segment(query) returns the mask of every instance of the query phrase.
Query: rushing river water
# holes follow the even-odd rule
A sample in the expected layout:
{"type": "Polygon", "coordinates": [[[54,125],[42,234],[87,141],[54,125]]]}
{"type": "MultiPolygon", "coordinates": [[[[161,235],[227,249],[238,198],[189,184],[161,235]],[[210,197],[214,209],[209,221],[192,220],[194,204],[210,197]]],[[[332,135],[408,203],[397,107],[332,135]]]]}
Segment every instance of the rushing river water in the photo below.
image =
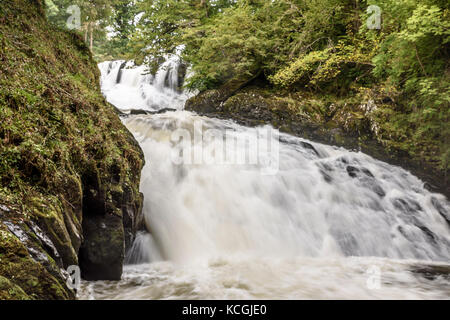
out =
{"type": "Polygon", "coordinates": [[[270,127],[248,128],[229,121],[207,118],[182,110],[187,94],[179,91],[180,80],[177,59],[172,56],[156,76],[145,75],[142,67],[128,67],[121,61],[100,64],[103,92],[109,101],[125,112],[135,109],[154,111],[164,108],[177,109],[159,114],[126,116],[123,121],[143,148],[147,163],[142,172],[141,189],[145,196],[144,213],[150,233],[140,233],[127,257],[122,281],[84,282],[78,296],[82,299],[408,299],[450,298],[450,204],[443,195],[430,193],[423,188],[423,182],[401,168],[389,165],[363,154],[317,143],[285,134],[261,135],[261,131],[273,132],[270,127]],[[236,142],[241,137],[257,137],[225,150],[234,160],[262,141],[276,155],[267,172],[267,162],[176,161],[176,155],[193,153],[192,160],[197,150],[216,155],[215,139],[195,139],[196,135],[207,131],[236,142]],[[177,144],[174,138],[180,132],[194,137],[189,145],[177,144]]]}

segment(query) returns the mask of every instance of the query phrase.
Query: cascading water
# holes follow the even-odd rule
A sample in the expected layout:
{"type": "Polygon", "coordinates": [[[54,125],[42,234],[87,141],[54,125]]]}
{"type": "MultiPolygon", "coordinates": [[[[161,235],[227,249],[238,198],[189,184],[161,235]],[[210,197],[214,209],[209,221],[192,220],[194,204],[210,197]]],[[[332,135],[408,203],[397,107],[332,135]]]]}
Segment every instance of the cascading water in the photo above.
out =
{"type": "MultiPolygon", "coordinates": [[[[228,121],[203,117],[181,110],[187,94],[178,89],[177,61],[172,57],[155,77],[143,74],[143,67],[127,67],[123,61],[107,62],[100,65],[103,91],[108,100],[122,110],[143,109],[152,111],[168,108],[180,110],[161,114],[129,116],[122,120],[135,136],[144,151],[147,163],[142,173],[141,189],[145,196],[144,213],[151,234],[139,234],[126,260],[135,264],[126,266],[122,281],[112,284],[108,282],[85,283],[80,293],[81,298],[147,299],[286,298],[450,298],[450,204],[444,196],[427,191],[420,180],[401,168],[389,165],[363,154],[312,142],[285,134],[263,138],[269,143],[279,142],[277,170],[274,174],[263,174],[259,165],[211,163],[177,163],[173,161],[173,153],[183,153],[200,148],[207,149],[215,140],[194,140],[189,147],[177,145],[173,139],[175,130],[184,130],[195,135],[196,131],[211,129],[225,137],[238,138],[244,135],[258,134],[258,128],[247,128],[228,121]]],[[[246,152],[248,145],[239,143],[231,152],[234,156],[246,152]]]]}
{"type": "Polygon", "coordinates": [[[178,109],[182,109],[188,96],[181,90],[182,82],[186,71],[183,65],[179,63],[179,58],[174,55],[168,58],[155,75],[149,74],[144,66],[135,67],[133,62],[119,61],[104,62],[99,65],[101,73],[102,90],[110,103],[126,112],[134,109],[152,111],[168,108],[178,109]]]}

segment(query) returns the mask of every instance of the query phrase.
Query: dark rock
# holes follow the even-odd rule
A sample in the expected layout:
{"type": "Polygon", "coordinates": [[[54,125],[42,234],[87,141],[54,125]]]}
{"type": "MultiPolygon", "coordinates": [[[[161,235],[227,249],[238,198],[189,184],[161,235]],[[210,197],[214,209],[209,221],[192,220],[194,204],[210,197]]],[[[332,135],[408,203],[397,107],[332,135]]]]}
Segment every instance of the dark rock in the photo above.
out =
{"type": "Polygon", "coordinates": [[[433,206],[438,212],[446,221],[449,226],[450,226],[450,214],[439,201],[437,198],[433,197],[431,198],[431,202],[433,206]]]}
{"type": "Polygon", "coordinates": [[[150,114],[149,111],[144,110],[140,109],[131,109],[129,114],[132,115],[143,115],[150,114]]]}
{"type": "Polygon", "coordinates": [[[329,174],[323,170],[320,170],[320,172],[322,175],[322,176],[326,182],[330,183],[334,180],[333,179],[330,174],[329,174]]]}
{"type": "Polygon", "coordinates": [[[372,178],[374,178],[374,176],[369,170],[365,168],[361,168],[361,171],[366,175],[372,178]]]}
{"type": "Polygon", "coordinates": [[[421,207],[416,201],[408,199],[408,200],[397,198],[396,199],[392,199],[391,202],[393,203],[394,207],[402,211],[403,212],[408,214],[413,213],[417,211],[421,211],[422,209],[421,207]]]}
{"type": "Polygon", "coordinates": [[[436,186],[430,183],[426,182],[425,182],[423,186],[424,188],[425,189],[431,192],[439,193],[439,187],[436,186]]]}
{"type": "Polygon", "coordinates": [[[373,174],[367,169],[363,167],[364,168],[359,168],[350,165],[346,167],[346,170],[349,176],[353,178],[357,178],[361,181],[363,185],[367,187],[377,194],[380,198],[384,197],[386,194],[385,192],[377,182],[373,174]]]}
{"type": "Polygon", "coordinates": [[[354,178],[358,176],[358,174],[357,174],[360,170],[357,168],[353,166],[347,166],[347,168],[346,169],[349,176],[354,178]]]}
{"type": "Polygon", "coordinates": [[[122,63],[120,67],[117,75],[116,82],[118,85],[121,81],[122,75],[123,71],[122,73],[123,68],[125,68],[127,62],[126,61],[122,63]]]}
{"type": "Polygon", "coordinates": [[[417,227],[424,233],[431,243],[432,242],[433,244],[437,244],[437,240],[438,240],[437,236],[428,228],[423,225],[418,225],[417,227]]]}
{"type": "Polygon", "coordinates": [[[415,264],[411,266],[410,267],[410,271],[415,274],[423,277],[429,280],[434,280],[438,278],[438,277],[443,278],[447,280],[450,280],[450,266],[448,265],[431,265],[419,264],[415,264]]]}
{"type": "Polygon", "coordinates": [[[358,173],[363,173],[365,175],[370,178],[374,178],[374,176],[368,169],[364,168],[358,168],[349,165],[346,169],[349,176],[354,178],[358,176],[360,174],[358,173]]]}
{"type": "Polygon", "coordinates": [[[318,152],[314,147],[312,144],[302,141],[300,142],[302,146],[306,149],[311,150],[315,155],[319,157],[320,156],[318,152]]]}
{"type": "Polygon", "coordinates": [[[321,174],[325,181],[329,183],[333,181],[333,179],[330,173],[334,170],[333,169],[329,164],[325,163],[317,163],[317,165],[321,174]]]}
{"type": "Polygon", "coordinates": [[[181,63],[178,68],[178,87],[178,91],[181,92],[185,81],[187,70],[187,66],[185,63],[181,63]]]}
{"type": "Polygon", "coordinates": [[[381,198],[383,198],[386,194],[384,190],[377,184],[375,184],[372,186],[372,190],[381,198]]]}
{"type": "Polygon", "coordinates": [[[124,235],[124,230],[122,217],[108,214],[103,216],[98,215],[94,216],[86,217],[83,222],[83,230],[85,238],[79,254],[79,262],[82,273],[82,277],[87,280],[121,280],[122,267],[125,254],[124,235]]]}
{"type": "Polygon", "coordinates": [[[145,115],[162,114],[167,112],[171,112],[176,111],[176,109],[170,108],[162,108],[162,109],[154,111],[138,109],[131,109],[129,113],[129,115],[145,115]]]}

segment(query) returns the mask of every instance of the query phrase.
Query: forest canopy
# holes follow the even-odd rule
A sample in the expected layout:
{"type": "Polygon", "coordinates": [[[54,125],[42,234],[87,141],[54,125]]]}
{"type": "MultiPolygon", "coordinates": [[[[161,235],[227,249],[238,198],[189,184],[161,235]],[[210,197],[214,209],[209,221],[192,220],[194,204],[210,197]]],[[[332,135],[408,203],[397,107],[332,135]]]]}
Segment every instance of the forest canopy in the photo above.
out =
{"type": "Polygon", "coordinates": [[[396,147],[413,152],[421,152],[423,157],[439,154],[438,165],[448,169],[450,161],[449,135],[450,71],[449,65],[450,33],[450,3],[446,0],[206,0],[89,0],[47,0],[50,17],[58,23],[64,23],[69,15],[64,8],[72,4],[80,5],[82,13],[81,32],[99,60],[122,58],[132,59],[139,63],[147,63],[151,72],[156,71],[164,56],[183,48],[181,57],[193,72],[184,86],[201,91],[218,87],[234,79],[251,79],[257,76],[263,78],[271,88],[291,91],[302,90],[345,97],[370,92],[375,93],[394,103],[395,107],[382,108],[380,112],[384,113],[386,138],[398,142],[396,147]]]}

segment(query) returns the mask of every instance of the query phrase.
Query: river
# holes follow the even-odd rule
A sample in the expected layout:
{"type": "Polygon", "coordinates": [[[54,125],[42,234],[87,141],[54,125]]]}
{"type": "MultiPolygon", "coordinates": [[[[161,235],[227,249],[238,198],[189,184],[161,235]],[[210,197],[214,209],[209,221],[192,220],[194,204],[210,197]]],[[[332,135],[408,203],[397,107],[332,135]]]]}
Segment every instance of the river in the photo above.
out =
{"type": "Polygon", "coordinates": [[[167,108],[176,109],[160,113],[123,116],[123,121],[139,143],[145,154],[146,164],[142,172],[141,189],[145,196],[144,211],[149,233],[140,232],[126,260],[122,281],[84,282],[77,295],[82,299],[450,299],[450,203],[444,196],[428,192],[419,179],[403,169],[377,160],[365,154],[322,144],[278,132],[270,127],[249,128],[230,121],[209,118],[182,110],[189,94],[177,88],[180,84],[179,65],[176,57],[171,57],[154,76],[146,75],[144,67],[136,67],[122,61],[106,62],[99,65],[102,75],[102,91],[109,101],[125,113],[135,110],[157,111],[167,108]]]}

